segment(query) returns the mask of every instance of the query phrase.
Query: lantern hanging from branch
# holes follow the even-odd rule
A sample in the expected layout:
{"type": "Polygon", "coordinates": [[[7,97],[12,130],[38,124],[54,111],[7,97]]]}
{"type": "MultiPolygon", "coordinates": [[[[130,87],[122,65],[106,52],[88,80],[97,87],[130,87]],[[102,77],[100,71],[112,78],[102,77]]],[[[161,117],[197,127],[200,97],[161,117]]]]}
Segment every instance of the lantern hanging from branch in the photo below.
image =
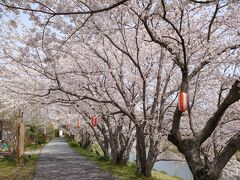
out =
{"type": "Polygon", "coordinates": [[[93,127],[96,126],[97,122],[95,121],[97,120],[95,115],[94,115],[91,120],[92,125],[93,127]]]}
{"type": "Polygon", "coordinates": [[[80,119],[77,123],[77,128],[80,128],[80,119]]]}
{"type": "Polygon", "coordinates": [[[178,105],[179,109],[181,112],[185,112],[188,108],[188,96],[186,92],[180,91],[178,98],[178,105]]]}

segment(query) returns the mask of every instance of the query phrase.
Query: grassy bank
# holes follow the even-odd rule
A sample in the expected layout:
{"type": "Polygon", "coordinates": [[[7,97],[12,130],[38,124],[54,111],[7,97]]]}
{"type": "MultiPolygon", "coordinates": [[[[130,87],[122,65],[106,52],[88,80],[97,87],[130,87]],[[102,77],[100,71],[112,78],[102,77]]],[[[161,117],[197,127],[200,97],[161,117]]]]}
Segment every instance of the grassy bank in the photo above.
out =
{"type": "Polygon", "coordinates": [[[46,144],[30,144],[25,146],[25,151],[31,151],[40,149],[46,144]]]}
{"type": "MultiPolygon", "coordinates": [[[[104,159],[103,157],[96,154],[94,150],[99,149],[95,146],[93,146],[93,152],[86,150],[83,149],[78,146],[78,144],[69,141],[69,143],[70,147],[74,148],[79,154],[86,157],[90,160],[93,161],[105,171],[109,172],[113,174],[123,180],[146,180],[150,178],[142,177],[137,177],[136,174],[136,167],[135,163],[128,163],[128,165],[116,165],[111,163],[108,159],[104,159]]],[[[176,177],[169,176],[162,172],[153,171],[152,174],[152,178],[150,179],[157,180],[180,180],[180,178],[176,177]]]]}
{"type": "Polygon", "coordinates": [[[13,161],[12,161],[5,159],[0,159],[0,179],[10,179],[11,175],[15,173],[17,169],[16,167],[16,163],[13,161]]]}
{"type": "Polygon", "coordinates": [[[1,159],[0,162],[0,179],[13,180],[31,180],[34,175],[36,171],[37,162],[38,158],[38,155],[33,155],[31,156],[23,156],[20,160],[20,164],[17,168],[15,161],[6,159],[1,159]]]}
{"type": "MultiPolygon", "coordinates": [[[[37,154],[33,154],[35,155],[24,155],[20,158],[18,166],[16,166],[16,161],[12,159],[4,158],[5,159],[0,159],[0,180],[31,180],[35,174],[39,155],[37,154]]],[[[27,151],[37,150],[43,147],[43,145],[30,145],[24,148],[27,151]]]]}

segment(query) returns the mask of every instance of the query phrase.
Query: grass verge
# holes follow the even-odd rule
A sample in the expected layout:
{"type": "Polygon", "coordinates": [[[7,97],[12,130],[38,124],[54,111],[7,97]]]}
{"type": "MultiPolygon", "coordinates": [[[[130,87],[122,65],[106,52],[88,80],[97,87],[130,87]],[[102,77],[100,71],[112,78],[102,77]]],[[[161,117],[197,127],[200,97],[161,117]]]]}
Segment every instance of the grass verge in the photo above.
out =
{"type": "Polygon", "coordinates": [[[15,173],[16,171],[17,170],[15,161],[13,161],[3,158],[5,159],[1,159],[0,162],[0,179],[10,179],[11,175],[15,173]]]}
{"type": "Polygon", "coordinates": [[[113,164],[107,159],[105,159],[101,156],[100,156],[93,152],[86,150],[85,150],[80,147],[75,142],[67,141],[69,142],[69,146],[71,147],[81,155],[86,157],[90,160],[93,161],[105,171],[112,173],[114,175],[120,179],[125,180],[146,180],[150,179],[155,180],[181,180],[180,178],[176,177],[169,176],[164,173],[156,171],[152,171],[152,178],[147,178],[142,176],[140,177],[136,176],[136,167],[135,163],[129,163],[126,165],[119,165],[113,164]]]}
{"type": "MultiPolygon", "coordinates": [[[[36,172],[37,165],[39,154],[34,154],[32,155],[24,155],[20,158],[18,167],[17,165],[16,167],[16,161],[5,158],[4,159],[0,159],[0,180],[31,180],[35,174],[36,172]]],[[[42,148],[43,145],[33,145],[26,147],[25,150],[29,151],[33,150],[36,150],[42,148]]]]}
{"type": "Polygon", "coordinates": [[[29,151],[36,150],[41,148],[46,144],[30,144],[25,146],[25,151],[29,151]]]}
{"type": "Polygon", "coordinates": [[[15,174],[14,176],[15,180],[31,180],[35,174],[36,172],[38,159],[39,155],[32,155],[30,156],[23,156],[23,160],[22,160],[23,162],[18,169],[18,170],[15,174]]]}
{"type": "Polygon", "coordinates": [[[25,154],[20,160],[21,163],[20,164],[17,168],[16,163],[16,162],[12,160],[5,159],[1,159],[0,162],[0,179],[9,180],[31,180],[34,175],[35,175],[38,158],[38,155],[25,156],[25,154]]]}

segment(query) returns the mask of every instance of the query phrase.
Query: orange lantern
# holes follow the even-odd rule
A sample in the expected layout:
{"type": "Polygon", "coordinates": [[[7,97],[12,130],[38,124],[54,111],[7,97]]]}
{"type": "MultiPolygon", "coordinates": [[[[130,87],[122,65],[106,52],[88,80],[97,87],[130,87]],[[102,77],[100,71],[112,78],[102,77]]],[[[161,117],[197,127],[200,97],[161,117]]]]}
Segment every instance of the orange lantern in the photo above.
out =
{"type": "Polygon", "coordinates": [[[80,128],[80,119],[77,123],[77,128],[80,128]]]}
{"type": "Polygon", "coordinates": [[[94,115],[91,120],[92,125],[93,127],[96,126],[97,122],[95,121],[97,120],[95,115],[94,115]]]}
{"type": "Polygon", "coordinates": [[[185,112],[188,108],[188,96],[186,92],[180,91],[178,98],[178,105],[179,109],[181,112],[185,112]]]}

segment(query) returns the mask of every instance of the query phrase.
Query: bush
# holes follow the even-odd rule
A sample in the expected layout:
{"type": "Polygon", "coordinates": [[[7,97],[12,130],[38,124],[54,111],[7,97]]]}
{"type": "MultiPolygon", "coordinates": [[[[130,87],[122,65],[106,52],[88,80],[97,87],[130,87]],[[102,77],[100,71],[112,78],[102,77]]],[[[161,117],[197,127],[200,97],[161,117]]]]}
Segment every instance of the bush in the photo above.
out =
{"type": "Polygon", "coordinates": [[[36,140],[36,144],[40,144],[39,145],[47,143],[47,140],[45,136],[43,135],[45,134],[40,133],[38,135],[37,133],[36,140]]]}
{"type": "Polygon", "coordinates": [[[43,131],[44,131],[42,126],[33,123],[26,126],[25,137],[26,146],[33,144],[37,145],[46,144],[48,141],[49,140],[55,137],[55,131],[52,125],[50,124],[47,125],[47,134],[44,134],[43,131]]]}
{"type": "Polygon", "coordinates": [[[75,147],[79,147],[79,144],[75,142],[71,142],[70,141],[69,146],[74,148],[75,147]]]}
{"type": "Polygon", "coordinates": [[[55,137],[59,137],[59,129],[55,129],[54,131],[55,137]]]}

